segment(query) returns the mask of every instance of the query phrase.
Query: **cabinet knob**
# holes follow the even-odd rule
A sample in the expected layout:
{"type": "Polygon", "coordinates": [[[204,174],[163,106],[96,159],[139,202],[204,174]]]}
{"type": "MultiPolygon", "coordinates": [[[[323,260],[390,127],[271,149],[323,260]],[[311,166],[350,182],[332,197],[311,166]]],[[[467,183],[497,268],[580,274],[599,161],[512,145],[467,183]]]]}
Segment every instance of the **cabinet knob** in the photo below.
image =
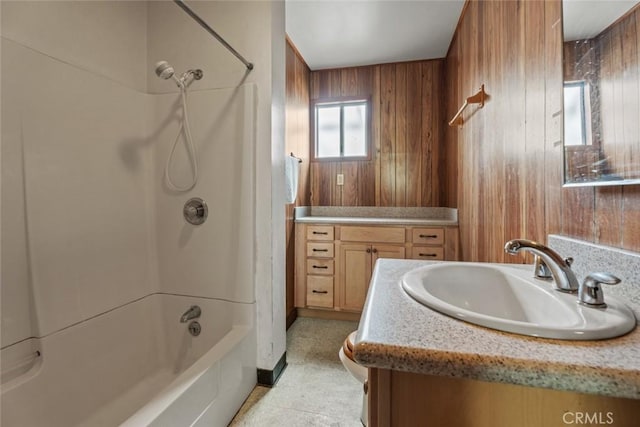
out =
{"type": "Polygon", "coordinates": [[[372,252],[375,253],[377,253],[378,252],[376,248],[373,248],[372,252]]]}
{"type": "Polygon", "coordinates": [[[367,248],[366,251],[366,253],[371,253],[371,249],[369,248],[367,248]]]}

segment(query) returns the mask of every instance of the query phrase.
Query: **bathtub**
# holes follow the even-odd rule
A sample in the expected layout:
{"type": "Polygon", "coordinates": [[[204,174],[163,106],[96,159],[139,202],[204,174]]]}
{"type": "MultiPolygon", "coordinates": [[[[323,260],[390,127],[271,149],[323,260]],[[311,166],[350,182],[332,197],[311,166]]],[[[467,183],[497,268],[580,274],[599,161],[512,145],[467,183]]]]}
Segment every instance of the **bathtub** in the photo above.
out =
{"type": "MultiPolygon", "coordinates": [[[[256,341],[254,319],[255,305],[216,300],[164,294],[153,294],[42,338],[22,343],[22,347],[36,355],[30,367],[2,384],[1,423],[3,427],[59,427],[144,426],[226,426],[256,384],[256,341]],[[180,316],[192,305],[201,306],[202,314],[198,320],[202,327],[200,335],[195,337],[189,333],[187,323],[179,323],[180,316]]],[[[16,349],[7,348],[2,351],[8,354],[16,349]]]]}

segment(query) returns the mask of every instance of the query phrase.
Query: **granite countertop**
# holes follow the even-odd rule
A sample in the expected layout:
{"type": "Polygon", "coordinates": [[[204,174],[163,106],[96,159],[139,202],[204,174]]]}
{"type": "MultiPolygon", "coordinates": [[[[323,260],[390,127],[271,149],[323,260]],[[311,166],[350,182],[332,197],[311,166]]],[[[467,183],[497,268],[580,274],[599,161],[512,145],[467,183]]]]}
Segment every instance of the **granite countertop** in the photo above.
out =
{"type": "Polygon", "coordinates": [[[627,398],[640,399],[640,328],[620,338],[597,341],[571,341],[536,338],[497,331],[457,320],[427,308],[410,297],[403,291],[400,280],[406,272],[432,262],[425,261],[380,259],[376,265],[354,346],[354,358],[364,366],[425,374],[465,378],[491,382],[498,382],[627,398]]]}
{"type": "Polygon", "coordinates": [[[448,226],[458,226],[457,210],[452,208],[395,208],[373,207],[295,207],[295,222],[323,224],[329,223],[358,224],[369,225],[374,224],[407,225],[448,226]]]}

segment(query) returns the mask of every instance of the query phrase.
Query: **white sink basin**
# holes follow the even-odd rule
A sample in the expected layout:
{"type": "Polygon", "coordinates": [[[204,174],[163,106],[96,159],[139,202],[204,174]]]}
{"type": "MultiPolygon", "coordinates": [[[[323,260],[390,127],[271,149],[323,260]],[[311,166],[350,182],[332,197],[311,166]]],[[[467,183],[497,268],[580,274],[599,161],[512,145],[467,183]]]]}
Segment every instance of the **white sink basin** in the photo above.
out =
{"type": "Polygon", "coordinates": [[[416,269],[404,275],[402,282],[403,289],[414,299],[430,308],[455,318],[479,325],[508,332],[539,337],[573,340],[593,340],[617,337],[634,329],[636,322],[633,312],[616,298],[605,294],[606,309],[590,308],[577,304],[577,294],[567,294],[553,290],[550,283],[534,279],[532,275],[532,266],[453,262],[434,264],[416,269]]]}

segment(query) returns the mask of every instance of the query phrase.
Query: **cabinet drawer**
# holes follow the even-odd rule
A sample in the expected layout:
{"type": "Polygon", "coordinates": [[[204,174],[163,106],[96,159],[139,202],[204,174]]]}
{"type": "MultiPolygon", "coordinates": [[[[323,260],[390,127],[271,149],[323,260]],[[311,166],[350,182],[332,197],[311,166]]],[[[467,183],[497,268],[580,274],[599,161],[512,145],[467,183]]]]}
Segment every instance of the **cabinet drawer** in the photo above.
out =
{"type": "Polygon", "coordinates": [[[334,259],[307,259],[307,274],[334,275],[334,259]]]}
{"type": "Polygon", "coordinates": [[[441,228],[416,228],[412,230],[412,243],[441,245],[444,243],[444,230],[441,228]]]}
{"type": "Polygon", "coordinates": [[[340,241],[359,242],[366,242],[371,243],[375,242],[394,243],[404,243],[405,239],[405,228],[387,227],[368,227],[342,226],[340,230],[340,241]]]}
{"type": "Polygon", "coordinates": [[[333,258],[334,254],[334,243],[325,243],[307,242],[307,257],[316,257],[329,258],[333,258]]]}
{"type": "Polygon", "coordinates": [[[333,277],[323,276],[316,276],[308,275],[307,278],[307,299],[306,297],[307,306],[316,307],[333,308],[334,302],[334,288],[333,290],[334,281],[333,277]]]}
{"type": "Polygon", "coordinates": [[[433,260],[444,260],[444,251],[442,247],[422,246],[415,246],[412,248],[411,257],[412,259],[433,260]]]}
{"type": "Polygon", "coordinates": [[[319,226],[307,226],[307,240],[322,241],[334,241],[334,230],[333,226],[327,226],[321,225],[323,226],[317,225],[319,226]]]}

